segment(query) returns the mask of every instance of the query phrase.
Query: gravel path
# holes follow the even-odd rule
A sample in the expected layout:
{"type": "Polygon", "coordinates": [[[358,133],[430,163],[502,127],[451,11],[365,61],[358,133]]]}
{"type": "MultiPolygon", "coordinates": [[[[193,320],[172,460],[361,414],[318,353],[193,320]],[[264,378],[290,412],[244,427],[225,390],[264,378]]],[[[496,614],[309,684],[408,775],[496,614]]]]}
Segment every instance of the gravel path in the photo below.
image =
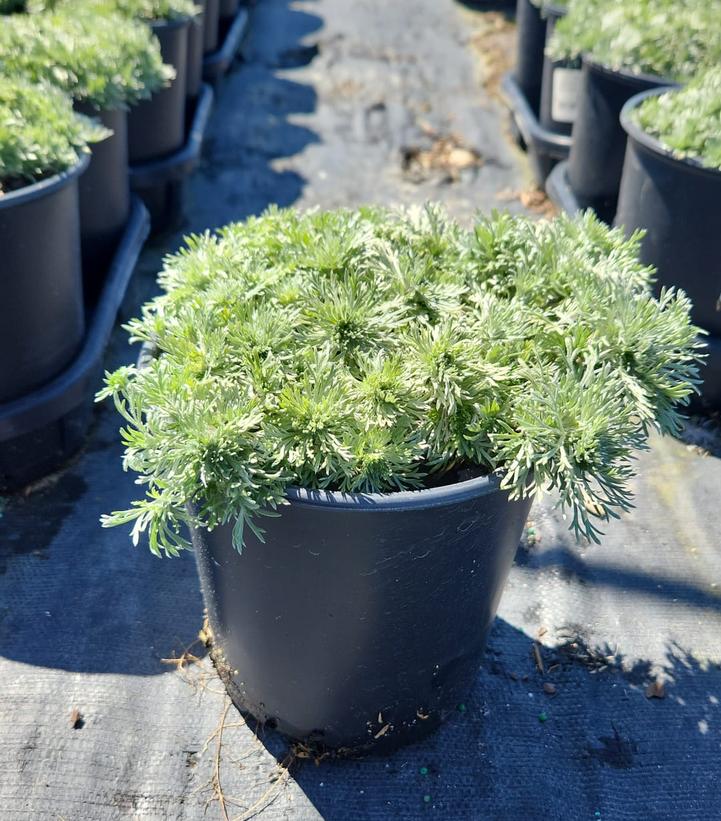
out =
{"type": "MultiPolygon", "coordinates": [[[[550,502],[537,506],[502,603],[483,669],[468,701],[434,738],[387,759],[361,762],[289,760],[284,742],[272,733],[258,736],[236,715],[195,640],[203,620],[193,556],[162,562],[131,546],[125,532],[98,528],[100,513],[126,506],[137,490],[120,466],[116,416],[102,407],[88,448],[68,470],[32,493],[6,499],[0,527],[0,818],[83,820],[248,818],[347,821],[406,819],[608,819],[718,819],[721,788],[717,773],[721,747],[721,558],[718,499],[721,476],[718,437],[691,425],[684,441],[656,440],[641,460],[636,512],[610,527],[603,547],[577,548],[550,502]],[[187,648],[201,659],[173,665],[187,648]]],[[[505,134],[505,119],[494,94],[499,66],[510,59],[512,37],[503,16],[443,0],[297,0],[258,0],[245,63],[234,70],[219,95],[203,167],[192,182],[186,230],[203,230],[258,212],[271,203],[306,207],[443,200],[460,219],[469,220],[476,208],[522,210],[528,170],[505,134]]],[[[145,251],[125,309],[128,316],[152,293],[160,258],[181,242],[178,234],[145,251]]],[[[134,357],[119,329],[108,358],[111,367],[134,357]]]]}

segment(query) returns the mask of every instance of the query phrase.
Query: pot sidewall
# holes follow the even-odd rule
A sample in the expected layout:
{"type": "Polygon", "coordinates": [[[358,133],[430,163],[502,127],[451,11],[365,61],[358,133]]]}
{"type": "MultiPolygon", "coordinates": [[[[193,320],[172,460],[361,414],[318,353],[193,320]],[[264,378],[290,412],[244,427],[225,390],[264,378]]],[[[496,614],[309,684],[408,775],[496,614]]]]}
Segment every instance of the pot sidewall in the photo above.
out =
{"type": "Polygon", "coordinates": [[[246,545],[241,556],[231,547],[231,526],[193,533],[202,587],[217,648],[236,705],[263,722],[268,721],[291,737],[332,747],[358,749],[392,748],[424,736],[468,696],[483,658],[485,641],[530,508],[530,500],[512,502],[495,485],[458,500],[429,506],[341,507],[293,501],[282,508],[280,517],[261,520],[267,534],[263,545],[246,530],[246,545]]]}

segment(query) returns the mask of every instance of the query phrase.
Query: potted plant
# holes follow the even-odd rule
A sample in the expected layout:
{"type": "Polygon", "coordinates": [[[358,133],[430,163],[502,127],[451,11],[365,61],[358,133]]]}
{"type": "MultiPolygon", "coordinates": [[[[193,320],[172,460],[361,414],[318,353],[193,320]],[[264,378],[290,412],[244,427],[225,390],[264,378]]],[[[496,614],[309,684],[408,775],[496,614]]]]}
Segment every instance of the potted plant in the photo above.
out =
{"type": "Polygon", "coordinates": [[[46,80],[60,87],[72,96],[77,111],[99,119],[106,128],[109,136],[93,145],[90,165],[79,182],[83,270],[87,293],[95,296],[101,287],[108,267],[128,219],[130,204],[128,172],[127,111],[167,85],[173,76],[173,70],[162,62],[159,45],[147,26],[114,13],[97,14],[81,7],[71,13],[63,8],[62,12],[14,16],[0,28],[0,67],[5,74],[22,74],[35,81],[46,80]]]}
{"type": "Polygon", "coordinates": [[[219,0],[219,14],[221,22],[228,23],[232,18],[236,16],[240,8],[241,4],[240,0],[219,0]]]}
{"type": "MultiPolygon", "coordinates": [[[[544,55],[542,74],[540,106],[539,116],[542,125],[555,134],[570,135],[576,115],[580,77],[580,58],[557,59],[544,55]]],[[[553,3],[547,2],[544,7],[544,15],[547,20],[546,33],[546,44],[551,40],[557,24],[567,13],[567,1],[561,0],[553,3]]]]}
{"type": "Polygon", "coordinates": [[[147,532],[153,553],[175,555],[188,545],[183,528],[190,527],[214,638],[216,663],[239,707],[297,739],[363,751],[412,741],[436,726],[466,696],[481,663],[483,647],[533,497],[547,486],[556,488],[578,534],[598,539],[594,517],[606,518],[628,508],[634,448],[643,446],[649,430],[674,431],[679,423],[677,408],[693,393],[698,345],[686,296],[667,292],[657,301],[649,291],[650,270],[637,262],[638,236],[627,239],[588,216],[540,223],[499,213],[464,231],[435,206],[408,213],[375,208],[325,213],[270,210],[264,216],[189,240],[186,249],[167,259],[160,281],[165,293],[148,304],[128,329],[157,354],[142,367],[124,367],[109,375],[99,398],[111,396],[124,419],[125,468],[137,471],[148,495],[104,520],[105,525],[132,524],[133,539],[147,532]]]}
{"type": "MultiPolygon", "coordinates": [[[[721,198],[721,68],[716,67],[701,75],[681,90],[658,89],[633,97],[622,109],[621,121],[628,138],[616,223],[631,232],[641,228],[646,231],[641,244],[641,258],[658,269],[657,288],[681,286],[693,301],[692,319],[710,333],[708,340],[709,358],[719,359],[721,354],[721,241],[719,214],[721,198]]],[[[704,384],[704,395],[721,405],[721,379],[712,384],[704,384]]],[[[710,362],[704,372],[706,383],[721,363],[710,362]]]]}
{"type": "Polygon", "coordinates": [[[606,219],[611,220],[615,212],[625,149],[625,134],[619,123],[620,109],[631,96],[647,89],[687,81],[699,70],[717,63],[721,57],[721,30],[715,5],[701,0],[641,0],[631,3],[620,0],[576,0],[571,4],[568,15],[559,23],[549,46],[549,54],[558,58],[584,55],[578,107],[568,165],[568,182],[581,207],[591,206],[606,219]]]}
{"type": "Polygon", "coordinates": [[[517,0],[516,11],[516,63],[514,73],[515,79],[533,111],[538,113],[541,93],[541,80],[544,58],[543,54],[546,36],[546,22],[541,13],[541,0],[517,0]]]}
{"type": "Polygon", "coordinates": [[[512,125],[522,147],[528,150],[534,177],[539,185],[543,185],[548,175],[557,162],[567,158],[570,146],[569,130],[572,117],[570,104],[574,102],[575,78],[578,72],[574,64],[563,62],[551,62],[544,54],[544,46],[552,32],[558,19],[565,14],[566,0],[553,3],[548,0],[517,0],[517,63],[514,72],[506,74],[501,82],[504,96],[512,114],[512,125]]]}
{"type": "MultiPolygon", "coordinates": [[[[144,163],[168,156],[182,147],[186,137],[187,60],[190,22],[198,11],[198,7],[190,0],[77,0],[83,5],[98,13],[118,12],[128,17],[140,20],[149,25],[159,41],[163,62],[173,67],[176,75],[171,82],[148,99],[140,102],[131,109],[128,119],[128,140],[129,160],[131,165],[144,163]]],[[[64,0],[66,5],[71,0],[64,0]]]]}
{"type": "Polygon", "coordinates": [[[0,82],[0,236],[2,284],[0,303],[0,403],[16,398],[48,380],[64,368],[75,354],[83,338],[84,318],[79,234],[78,179],[87,166],[89,155],[88,142],[102,139],[106,133],[102,127],[73,111],[71,100],[55,87],[32,84],[23,79],[1,77],[0,82]]]}
{"type": "Polygon", "coordinates": [[[205,0],[203,32],[203,52],[205,56],[216,51],[219,45],[219,29],[220,7],[220,0],[205,0]]]}

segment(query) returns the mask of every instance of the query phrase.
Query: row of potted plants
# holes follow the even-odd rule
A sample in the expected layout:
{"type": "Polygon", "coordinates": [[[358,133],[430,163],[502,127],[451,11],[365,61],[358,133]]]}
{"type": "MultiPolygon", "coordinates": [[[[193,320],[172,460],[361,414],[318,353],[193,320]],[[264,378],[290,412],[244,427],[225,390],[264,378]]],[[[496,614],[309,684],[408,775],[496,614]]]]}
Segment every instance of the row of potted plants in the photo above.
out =
{"type": "Polygon", "coordinates": [[[379,208],[303,213],[277,209],[214,233],[188,238],[186,248],[166,260],[159,280],[163,291],[128,326],[133,339],[145,343],[139,363],[109,374],[99,398],[111,397],[123,419],[124,463],[148,492],[127,510],[112,512],[103,524],[131,526],[135,543],[145,534],[154,554],[175,556],[193,540],[212,633],[214,662],[240,709],[310,746],[365,752],[392,748],[427,734],[467,698],[533,496],[554,488],[580,538],[599,539],[599,523],[628,509],[635,448],[644,447],[650,431],[674,432],[695,385],[700,345],[686,296],[668,290],[655,299],[649,288],[651,270],[637,260],[640,237],[607,227],[591,214],[540,222],[500,213],[481,220],[469,231],[455,223],[439,206],[405,212],[379,208]]]}
{"type": "MultiPolygon", "coordinates": [[[[718,4],[695,1],[647,0],[634,4],[611,0],[571,0],[567,11],[548,33],[539,104],[539,125],[558,135],[563,124],[545,116],[549,109],[567,109],[570,133],[565,144],[569,159],[552,170],[545,186],[552,199],[569,211],[590,206],[607,221],[648,230],[641,251],[643,259],[659,269],[659,287],[671,284],[689,289],[695,300],[697,321],[714,334],[718,324],[717,300],[721,291],[721,272],[718,268],[712,211],[691,196],[701,185],[713,188],[717,170],[707,168],[702,174],[696,166],[709,164],[703,157],[710,144],[699,145],[691,171],[687,161],[663,151],[666,166],[672,163],[697,182],[679,187],[674,197],[671,182],[662,195],[660,166],[655,167],[652,181],[649,162],[643,164],[646,174],[638,174],[639,145],[649,140],[631,139],[622,185],[628,126],[632,118],[620,115],[624,105],[638,107],[646,90],[665,88],[664,99],[671,87],[691,82],[692,93],[675,98],[680,127],[691,142],[708,128],[718,133],[721,123],[712,103],[704,107],[705,126],[691,113],[690,101],[696,101],[701,86],[712,96],[713,78],[704,81],[705,72],[721,60],[721,21],[718,4]],[[670,215],[699,213],[699,219],[674,219],[670,215]],[[680,190],[688,190],[690,199],[681,209],[680,190]],[[623,208],[617,206],[620,189],[624,190],[623,208]]],[[[704,396],[712,406],[721,402],[721,365],[718,342],[712,336],[709,341],[709,362],[705,372],[704,396]]],[[[656,132],[651,119],[663,109],[649,101],[644,122],[636,127],[652,138],[656,132]]],[[[529,39],[522,29],[529,26],[527,9],[520,18],[519,49],[529,39]]],[[[518,86],[528,77],[528,62],[521,59],[519,51],[518,86]]],[[[562,152],[547,158],[541,177],[562,157],[562,152]]],[[[538,22],[547,10],[535,9],[538,22]]]]}
{"type": "MultiPolygon", "coordinates": [[[[506,83],[513,98],[515,90],[527,103],[542,153],[554,161],[570,153],[569,175],[574,191],[584,205],[612,218],[619,186],[625,141],[618,120],[621,106],[633,93],[671,82],[685,83],[703,69],[717,63],[721,54],[718,8],[701,0],[642,0],[638,3],[626,3],[621,0],[572,0],[571,5],[544,3],[538,8],[528,0],[519,0],[518,13],[519,26],[517,68],[506,83]],[[556,139],[561,152],[549,153],[545,144],[556,139]],[[540,58],[540,39],[545,36],[545,63],[540,58]],[[573,139],[562,139],[573,132],[573,139]]],[[[539,183],[553,166],[552,162],[540,166],[539,183]]]]}
{"type": "MultiPolygon", "coordinates": [[[[33,478],[33,454],[18,452],[15,445],[37,414],[37,406],[51,401],[36,394],[79,362],[102,314],[106,339],[113,321],[108,309],[98,310],[103,299],[118,303],[140,250],[139,234],[147,235],[147,216],[130,191],[147,192],[135,180],[154,172],[161,186],[172,172],[174,182],[193,165],[188,159],[188,128],[186,106],[203,109],[206,120],[213,91],[199,101],[197,89],[189,85],[187,57],[193,26],[199,18],[212,25],[207,47],[217,46],[219,14],[201,17],[191,0],[93,0],[5,3],[0,31],[0,74],[4,81],[0,111],[0,236],[3,249],[2,351],[0,381],[0,485],[13,486],[18,458],[29,470],[17,470],[22,480],[33,478]],[[42,225],[43,242],[32,241],[42,225]]],[[[196,134],[191,160],[197,161],[199,142],[196,134]]],[[[65,384],[69,393],[79,394],[78,384],[65,384]]],[[[95,359],[101,359],[103,346],[95,345],[95,359]]],[[[56,456],[68,455],[59,440],[56,456]]],[[[67,409],[55,395],[52,407],[67,409]]],[[[43,456],[38,464],[51,465],[43,456]]]]}
{"type": "Polygon", "coordinates": [[[567,172],[569,184],[581,207],[592,207],[607,220],[612,220],[615,213],[625,152],[626,136],[620,122],[620,113],[624,104],[634,95],[652,88],[687,83],[700,73],[721,62],[721,20],[718,3],[698,0],[642,0],[638,3],[604,2],[598,0],[571,0],[568,13],[558,24],[548,44],[549,57],[564,60],[581,58],[583,62],[567,172]]]}
{"type": "Polygon", "coordinates": [[[657,269],[657,287],[682,287],[693,302],[693,321],[706,331],[707,361],[704,369],[703,399],[712,408],[721,408],[721,236],[719,232],[721,192],[721,67],[715,67],[700,75],[683,88],[663,88],[651,90],[632,97],[621,111],[621,124],[628,137],[615,222],[629,232],[641,229],[645,232],[641,246],[641,259],[657,269]]]}

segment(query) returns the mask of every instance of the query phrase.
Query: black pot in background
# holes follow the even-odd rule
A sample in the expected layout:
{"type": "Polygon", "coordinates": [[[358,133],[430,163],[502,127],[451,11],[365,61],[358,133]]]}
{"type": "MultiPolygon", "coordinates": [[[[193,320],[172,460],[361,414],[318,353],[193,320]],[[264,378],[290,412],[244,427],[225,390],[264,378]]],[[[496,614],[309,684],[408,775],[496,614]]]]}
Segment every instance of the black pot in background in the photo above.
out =
{"type": "Polygon", "coordinates": [[[241,4],[239,0],[219,0],[219,16],[221,21],[227,21],[228,19],[233,17],[237,14],[241,4]]]}
{"type": "Polygon", "coordinates": [[[128,172],[127,113],[121,109],[99,112],[89,105],[75,103],[76,110],[100,120],[104,126],[113,132],[111,136],[91,146],[91,158],[87,170],[79,179],[79,198],[83,277],[86,299],[94,300],[102,288],[107,271],[117,249],[117,245],[125,230],[130,211],[130,192],[128,172]]]}
{"type": "Polygon", "coordinates": [[[86,154],[73,169],[38,183],[5,194],[0,200],[0,403],[15,399],[48,381],[66,367],[80,348],[84,334],[84,314],[81,260],[78,180],[90,161],[86,154]]]}
{"type": "Polygon", "coordinates": [[[215,52],[219,46],[219,30],[220,8],[220,0],[205,0],[203,35],[203,53],[207,54],[215,52]]]}
{"type": "Polygon", "coordinates": [[[574,126],[568,169],[568,179],[581,208],[592,207],[604,219],[610,222],[614,217],[625,155],[626,135],[620,123],[620,114],[624,104],[634,95],[649,89],[672,84],[662,78],[612,70],[584,58],[578,109],[574,126]]]}
{"type": "Polygon", "coordinates": [[[721,335],[721,311],[718,306],[721,288],[721,171],[703,167],[692,160],[677,158],[654,138],[644,132],[632,118],[632,113],[648,96],[663,93],[670,89],[658,89],[635,96],[626,103],[621,113],[621,123],[628,137],[623,174],[615,222],[630,232],[641,227],[647,232],[641,243],[641,257],[643,262],[657,267],[657,288],[675,286],[683,289],[693,302],[692,318],[695,323],[715,335],[721,335]]]}
{"type": "Polygon", "coordinates": [[[187,85],[188,30],[191,20],[185,19],[172,22],[165,21],[153,22],[152,28],[160,43],[163,60],[175,68],[176,76],[169,86],[160,90],[149,99],[142,101],[131,110],[128,117],[128,135],[129,161],[131,165],[156,159],[172,153],[182,147],[185,139],[185,112],[187,85]]]}
{"type": "MultiPolygon", "coordinates": [[[[568,61],[552,60],[545,55],[543,65],[539,118],[542,126],[557,134],[570,135],[577,112],[580,83],[580,60],[568,61]]],[[[566,13],[566,9],[558,6],[549,6],[543,11],[547,18],[546,43],[548,43],[557,23],[566,13]]]]}
{"type": "Polygon", "coordinates": [[[198,96],[202,82],[204,47],[204,36],[205,2],[196,3],[202,10],[190,22],[188,29],[187,73],[187,92],[186,115],[187,120],[187,106],[193,102],[198,96]]]}
{"type": "Polygon", "coordinates": [[[246,528],[244,551],[238,555],[231,543],[232,525],[192,534],[219,670],[237,707],[289,736],[326,747],[368,752],[387,750],[417,740],[435,728],[466,699],[481,666],[485,642],[530,509],[530,500],[510,502],[495,479],[478,478],[460,483],[416,492],[359,495],[291,489],[279,517],[260,520],[266,532],[264,545],[246,528]]]}
{"type": "Polygon", "coordinates": [[[546,21],[541,15],[540,9],[528,0],[518,0],[516,8],[517,46],[514,75],[517,83],[527,100],[533,111],[537,113],[539,109],[541,90],[541,81],[544,59],[544,50],[546,35],[546,21]]]}

